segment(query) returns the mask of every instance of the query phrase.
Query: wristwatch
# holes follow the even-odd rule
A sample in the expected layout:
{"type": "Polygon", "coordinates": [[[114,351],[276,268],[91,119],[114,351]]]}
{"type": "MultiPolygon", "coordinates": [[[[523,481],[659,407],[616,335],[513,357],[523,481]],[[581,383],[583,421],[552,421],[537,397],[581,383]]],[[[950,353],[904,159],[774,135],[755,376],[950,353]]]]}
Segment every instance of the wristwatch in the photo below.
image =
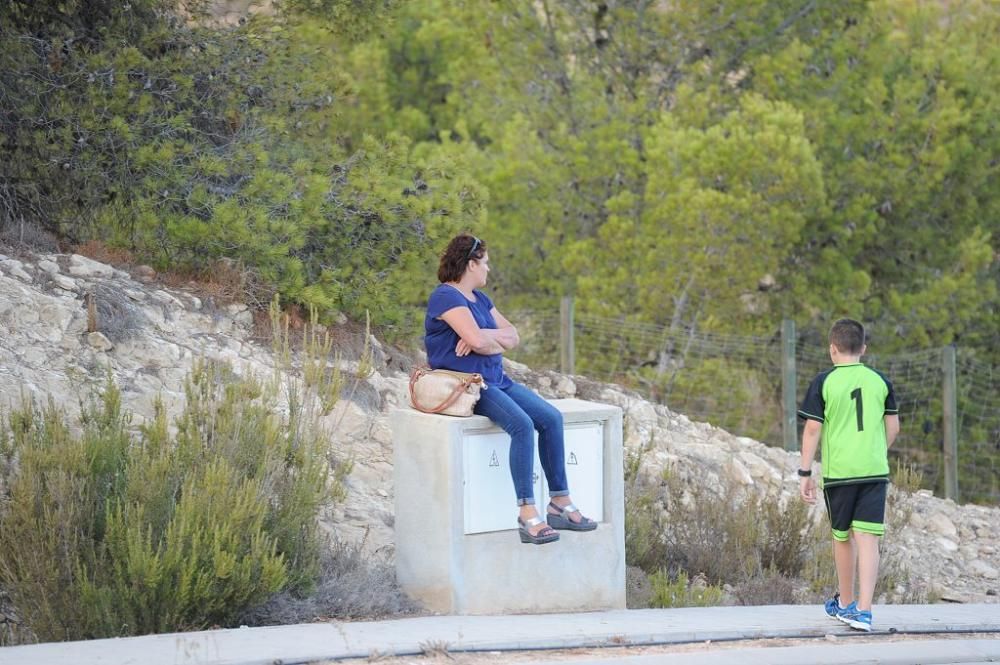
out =
{"type": "Polygon", "coordinates": [[[808,477],[812,476],[812,471],[811,469],[807,469],[805,470],[800,468],[797,471],[799,477],[808,477]]]}

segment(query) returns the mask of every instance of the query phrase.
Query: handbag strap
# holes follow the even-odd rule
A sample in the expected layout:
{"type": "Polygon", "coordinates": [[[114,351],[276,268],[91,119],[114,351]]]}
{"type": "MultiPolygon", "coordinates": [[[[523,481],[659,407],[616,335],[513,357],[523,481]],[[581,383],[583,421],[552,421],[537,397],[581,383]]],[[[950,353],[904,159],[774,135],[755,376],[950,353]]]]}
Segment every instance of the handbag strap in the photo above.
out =
{"type": "Polygon", "coordinates": [[[422,412],[434,414],[439,413],[450,407],[467,388],[469,385],[482,381],[475,375],[471,375],[469,378],[461,379],[449,396],[436,407],[432,408],[425,407],[418,402],[415,393],[415,385],[421,376],[425,375],[428,369],[424,368],[416,368],[411,375],[409,383],[409,390],[411,402],[416,409],[422,412]]]}

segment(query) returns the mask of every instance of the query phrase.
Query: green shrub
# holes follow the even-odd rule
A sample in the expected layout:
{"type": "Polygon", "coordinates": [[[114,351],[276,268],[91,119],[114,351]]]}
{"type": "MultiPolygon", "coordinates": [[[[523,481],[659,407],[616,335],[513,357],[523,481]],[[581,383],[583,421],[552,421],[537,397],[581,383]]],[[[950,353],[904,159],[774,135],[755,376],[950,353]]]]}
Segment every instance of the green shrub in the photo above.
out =
{"type": "Polygon", "coordinates": [[[11,413],[0,428],[6,493],[0,514],[0,581],[27,624],[41,640],[79,639],[191,629],[230,624],[242,613],[284,589],[308,594],[320,571],[320,540],[316,515],[329,493],[326,437],[315,421],[312,392],[289,400],[288,410],[279,409],[280,383],[236,377],[226,365],[199,363],[186,382],[187,405],[171,428],[160,403],[154,419],[132,434],[128,415],[122,412],[119,391],[109,379],[99,399],[83,406],[78,432],[68,426],[64,413],[51,402],[44,408],[28,403],[11,413]]]}
{"type": "Polygon", "coordinates": [[[716,606],[720,604],[725,594],[720,586],[704,584],[700,579],[695,582],[689,581],[688,576],[684,571],[680,571],[674,580],[665,572],[661,570],[654,573],[649,577],[652,588],[652,595],[650,601],[650,607],[661,608],[684,607],[699,607],[716,606]]]}
{"type": "Polygon", "coordinates": [[[762,491],[738,486],[734,481],[723,479],[721,487],[710,487],[704,484],[685,485],[675,474],[664,473],[659,485],[654,487],[638,475],[642,454],[631,457],[627,465],[626,514],[626,557],[629,564],[639,566],[650,573],[660,570],[684,572],[691,576],[703,575],[710,584],[747,585],[747,580],[772,575],[794,578],[802,573],[812,553],[812,535],[814,531],[807,507],[799,501],[781,501],[779,489],[772,487],[762,491]]]}

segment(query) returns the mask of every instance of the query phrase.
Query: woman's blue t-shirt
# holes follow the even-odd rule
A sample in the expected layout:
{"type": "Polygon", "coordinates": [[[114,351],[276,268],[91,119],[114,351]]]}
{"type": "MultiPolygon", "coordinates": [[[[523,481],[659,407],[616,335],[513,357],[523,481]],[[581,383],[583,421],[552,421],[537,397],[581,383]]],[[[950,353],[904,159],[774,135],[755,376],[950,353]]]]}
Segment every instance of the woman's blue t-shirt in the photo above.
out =
{"type": "Polygon", "coordinates": [[[429,364],[432,369],[444,369],[481,374],[487,385],[504,388],[511,384],[511,380],[504,374],[502,364],[502,354],[481,355],[474,352],[462,357],[456,355],[455,350],[460,338],[448,323],[438,318],[444,313],[456,307],[468,307],[480,329],[497,329],[497,324],[492,314],[493,304],[489,297],[479,290],[474,290],[475,301],[468,300],[464,294],[452,286],[441,284],[430,294],[425,319],[425,345],[429,364]]]}

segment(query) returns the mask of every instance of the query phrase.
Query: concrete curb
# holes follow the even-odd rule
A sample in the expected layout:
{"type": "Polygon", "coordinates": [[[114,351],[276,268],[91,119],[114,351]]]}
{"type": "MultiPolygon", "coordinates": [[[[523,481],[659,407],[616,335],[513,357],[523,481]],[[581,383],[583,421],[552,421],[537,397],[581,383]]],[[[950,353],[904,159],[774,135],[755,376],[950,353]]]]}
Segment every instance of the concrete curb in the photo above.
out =
{"type": "MultiPolygon", "coordinates": [[[[209,631],[65,643],[50,643],[0,649],[0,665],[273,665],[277,660],[286,665],[316,661],[366,657],[373,653],[403,655],[421,653],[428,645],[446,645],[451,652],[520,650],[729,641],[746,639],[818,637],[859,634],[825,615],[819,606],[764,606],[633,610],[564,614],[487,616],[431,616],[387,621],[313,624],[209,631]]],[[[1000,604],[975,605],[922,605],[874,607],[875,626],[883,633],[1000,633],[1000,604]]]]}

